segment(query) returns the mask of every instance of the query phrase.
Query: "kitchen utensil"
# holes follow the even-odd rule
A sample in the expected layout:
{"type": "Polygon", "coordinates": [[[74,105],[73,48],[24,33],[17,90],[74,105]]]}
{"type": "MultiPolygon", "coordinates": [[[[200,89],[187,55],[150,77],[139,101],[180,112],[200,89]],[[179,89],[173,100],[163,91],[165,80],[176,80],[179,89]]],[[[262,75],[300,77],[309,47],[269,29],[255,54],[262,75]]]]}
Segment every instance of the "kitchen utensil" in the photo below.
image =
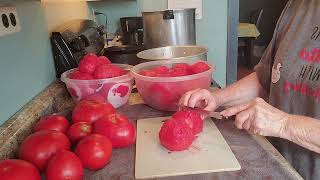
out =
{"type": "Polygon", "coordinates": [[[138,53],[144,50],[144,47],[142,46],[134,46],[124,45],[122,46],[115,46],[106,48],[104,54],[106,56],[114,63],[125,64],[136,65],[142,62],[142,59],[139,58],[135,55],[138,53]]]}
{"type": "Polygon", "coordinates": [[[207,89],[210,87],[212,80],[212,74],[215,68],[214,65],[210,65],[210,70],[197,74],[178,77],[148,77],[140,75],[139,71],[152,68],[156,66],[165,66],[170,67],[174,64],[179,63],[184,63],[193,64],[197,62],[204,62],[206,61],[187,59],[189,60],[184,60],[179,60],[154,61],[142,63],[135,66],[130,70],[135,79],[136,85],[139,93],[142,97],[145,103],[154,108],[159,110],[170,111],[176,111],[178,108],[177,104],[182,95],[187,92],[199,88],[203,89],[207,89]]]}
{"type": "Polygon", "coordinates": [[[135,176],[137,179],[148,178],[153,178],[171,176],[194,174],[207,173],[226,171],[234,171],[242,169],[240,165],[230,148],[217,128],[211,119],[206,119],[205,122],[203,131],[197,138],[188,150],[179,152],[171,152],[160,145],[158,134],[164,120],[168,119],[170,117],[159,117],[157,118],[143,119],[137,121],[137,130],[136,153],[135,176]]]}
{"type": "Polygon", "coordinates": [[[170,10],[150,12],[143,12],[144,43],[147,49],[151,48],[162,47],[172,45],[196,45],[196,34],[195,13],[195,9],[177,9],[175,10],[170,10]]]}
{"type": "MultiPolygon", "coordinates": [[[[131,93],[132,87],[134,80],[132,76],[128,73],[122,76],[112,78],[104,79],[82,80],[72,79],[68,78],[70,73],[78,69],[72,69],[65,72],[61,75],[61,80],[65,83],[68,90],[73,99],[77,102],[89,96],[93,95],[97,95],[101,96],[107,100],[111,104],[116,108],[120,107],[128,102],[129,97],[131,93]]],[[[132,66],[124,64],[113,64],[127,71],[129,71],[132,66]]]]}
{"type": "Polygon", "coordinates": [[[208,52],[207,48],[200,46],[166,46],[168,47],[163,47],[151,49],[146,50],[139,53],[137,55],[139,58],[145,61],[164,60],[207,60],[207,52],[208,52]]]}
{"type": "Polygon", "coordinates": [[[143,43],[143,24],[142,17],[122,17],[124,18],[120,18],[120,21],[122,33],[122,43],[125,45],[137,46],[141,46],[143,43]]]}
{"type": "Polygon", "coordinates": [[[59,78],[62,73],[66,71],[77,67],[80,60],[85,54],[90,53],[101,55],[103,52],[105,44],[103,35],[105,34],[103,26],[98,26],[94,21],[86,19],[80,19],[78,20],[73,20],[69,21],[62,25],[53,32],[52,31],[51,41],[54,60],[56,72],[56,76],[59,78]]]}
{"type": "Polygon", "coordinates": [[[197,108],[192,108],[184,106],[183,106],[178,103],[177,106],[178,106],[178,110],[194,110],[198,112],[203,118],[203,119],[209,117],[216,119],[219,119],[220,120],[224,118],[219,112],[209,111],[203,109],[197,108]]]}

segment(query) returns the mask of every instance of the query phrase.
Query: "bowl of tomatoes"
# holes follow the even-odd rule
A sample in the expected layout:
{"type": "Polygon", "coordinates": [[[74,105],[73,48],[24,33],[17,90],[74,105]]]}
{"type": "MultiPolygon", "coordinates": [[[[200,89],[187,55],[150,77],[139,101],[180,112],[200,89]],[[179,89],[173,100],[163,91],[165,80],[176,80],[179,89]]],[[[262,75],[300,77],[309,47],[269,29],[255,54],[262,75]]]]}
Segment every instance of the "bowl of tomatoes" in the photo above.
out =
{"type": "Polygon", "coordinates": [[[88,54],[83,57],[78,66],[80,67],[69,70],[65,72],[61,75],[61,80],[65,83],[69,93],[76,102],[88,98],[102,98],[106,100],[116,108],[120,107],[125,104],[126,104],[130,96],[134,79],[130,73],[131,65],[123,64],[112,64],[106,57],[102,56],[98,57],[93,54],[88,54]]]}
{"type": "Polygon", "coordinates": [[[212,80],[212,75],[214,71],[215,66],[208,63],[207,61],[201,60],[185,59],[187,60],[164,60],[147,62],[139,64],[135,66],[131,69],[131,73],[135,79],[136,86],[139,93],[142,97],[145,103],[153,108],[160,110],[167,111],[176,111],[178,108],[178,102],[182,95],[187,92],[198,88],[207,89],[210,87],[212,80]]]}

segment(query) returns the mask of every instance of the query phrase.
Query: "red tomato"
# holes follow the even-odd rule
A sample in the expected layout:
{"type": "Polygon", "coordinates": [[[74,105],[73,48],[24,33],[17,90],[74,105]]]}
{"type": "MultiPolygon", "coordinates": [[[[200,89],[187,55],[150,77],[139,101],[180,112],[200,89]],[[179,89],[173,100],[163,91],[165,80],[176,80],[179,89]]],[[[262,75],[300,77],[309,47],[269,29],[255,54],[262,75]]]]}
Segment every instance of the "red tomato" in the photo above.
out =
{"type": "Polygon", "coordinates": [[[98,57],[97,67],[98,66],[104,65],[111,64],[111,62],[108,58],[104,56],[102,56],[98,57]]]}
{"type": "Polygon", "coordinates": [[[46,170],[46,180],[82,180],[83,174],[83,167],[81,162],[79,158],[73,153],[69,151],[63,150],[58,152],[49,160],[48,166],[46,170]]]}
{"type": "Polygon", "coordinates": [[[191,66],[191,71],[194,73],[192,74],[196,74],[204,72],[209,70],[210,68],[210,67],[207,63],[203,62],[198,62],[192,65],[191,66]]]}
{"type": "Polygon", "coordinates": [[[69,78],[71,79],[84,80],[90,80],[94,79],[92,75],[87,73],[79,72],[81,71],[75,70],[77,71],[74,71],[69,74],[69,78]]]}
{"type": "Polygon", "coordinates": [[[92,170],[97,170],[102,168],[109,163],[112,153],[112,145],[110,141],[107,137],[97,134],[93,134],[86,137],[81,140],[80,141],[76,147],[75,152],[80,159],[84,167],[89,169],[92,170]]]}
{"type": "Polygon", "coordinates": [[[134,125],[128,121],[128,118],[123,115],[117,114],[114,114],[98,119],[94,125],[94,133],[100,134],[105,136],[109,138],[114,148],[121,148],[126,147],[132,145],[135,141],[136,134],[135,131],[134,125]]]}
{"type": "Polygon", "coordinates": [[[11,159],[6,159],[8,160],[4,160],[0,161],[0,179],[3,180],[39,180],[41,179],[40,174],[37,168],[32,164],[28,162],[23,160],[11,159]]]}
{"type": "Polygon", "coordinates": [[[195,135],[201,133],[203,129],[203,119],[201,118],[201,114],[194,110],[188,109],[189,110],[184,110],[178,111],[174,114],[173,114],[172,118],[173,118],[179,121],[183,121],[189,125],[189,126],[193,131],[193,132],[195,135]]]}
{"type": "Polygon", "coordinates": [[[104,79],[109,78],[118,77],[124,74],[123,70],[119,67],[115,65],[111,64],[106,64],[108,65],[104,65],[98,66],[94,72],[94,77],[97,79],[104,79]]]}
{"type": "Polygon", "coordinates": [[[141,75],[151,77],[156,77],[157,75],[154,71],[150,70],[142,70],[138,73],[141,75]]]}
{"type": "Polygon", "coordinates": [[[92,94],[94,95],[90,95],[84,98],[83,100],[91,101],[95,101],[103,103],[106,103],[107,102],[105,98],[103,98],[105,97],[99,94],[92,94]]]}
{"type": "Polygon", "coordinates": [[[63,116],[59,115],[51,115],[49,116],[48,116],[41,118],[39,122],[35,125],[34,131],[47,130],[53,130],[58,131],[64,133],[66,133],[68,129],[69,125],[69,123],[67,119],[63,116]]]}
{"type": "Polygon", "coordinates": [[[170,70],[168,67],[164,66],[159,66],[155,67],[151,70],[153,71],[157,74],[167,74],[171,71],[170,70]]]}
{"type": "Polygon", "coordinates": [[[195,138],[191,128],[184,122],[182,121],[178,121],[174,119],[170,119],[165,121],[160,130],[159,135],[160,143],[166,148],[171,151],[182,151],[188,149],[189,147],[192,143],[195,138]]]}
{"type": "Polygon", "coordinates": [[[89,135],[92,133],[92,127],[89,123],[83,122],[79,122],[72,125],[71,126],[68,131],[67,134],[69,138],[72,142],[76,142],[89,135]]]}
{"type": "Polygon", "coordinates": [[[81,59],[81,60],[79,64],[79,70],[84,73],[92,74],[95,70],[98,62],[98,58],[95,54],[91,53],[90,53],[86,55],[81,59]]]}
{"type": "Polygon", "coordinates": [[[89,101],[82,101],[77,104],[73,111],[72,115],[72,119],[74,123],[81,122],[93,123],[97,120],[104,116],[107,116],[115,113],[115,109],[114,108],[111,104],[87,100],[89,101]]]}
{"type": "Polygon", "coordinates": [[[150,87],[149,91],[148,89],[149,94],[153,94],[150,97],[145,99],[147,102],[148,100],[147,104],[150,104],[155,106],[155,108],[159,109],[163,109],[176,107],[176,105],[178,102],[180,98],[179,94],[177,94],[177,89],[179,88],[170,88],[174,86],[174,84],[157,83],[153,83],[150,87]]]}
{"type": "Polygon", "coordinates": [[[69,150],[70,148],[70,143],[67,137],[62,133],[57,131],[49,130],[43,130],[41,131],[35,132],[35,133],[29,136],[25,139],[20,147],[19,154],[20,159],[22,159],[30,162],[37,166],[39,170],[44,170],[46,167],[49,160],[57,151],[65,149],[65,150],[69,150]]]}
{"type": "Polygon", "coordinates": [[[190,73],[191,70],[190,65],[186,63],[176,63],[178,64],[174,64],[172,67],[172,70],[179,70],[188,72],[190,75],[191,71],[190,73]]]}

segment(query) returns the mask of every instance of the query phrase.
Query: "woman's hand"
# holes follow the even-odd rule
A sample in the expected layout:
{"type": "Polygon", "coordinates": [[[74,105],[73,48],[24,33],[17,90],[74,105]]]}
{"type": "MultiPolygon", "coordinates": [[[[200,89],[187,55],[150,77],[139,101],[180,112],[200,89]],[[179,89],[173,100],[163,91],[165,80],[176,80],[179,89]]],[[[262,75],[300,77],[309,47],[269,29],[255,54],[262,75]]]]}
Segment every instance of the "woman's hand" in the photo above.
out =
{"type": "Polygon", "coordinates": [[[220,103],[217,96],[216,98],[215,95],[209,91],[205,89],[195,89],[197,90],[190,91],[184,94],[181,98],[179,102],[180,105],[193,108],[201,108],[208,111],[213,111],[217,109],[220,105],[220,103]]]}
{"type": "Polygon", "coordinates": [[[221,115],[227,117],[236,116],[235,120],[235,124],[237,128],[246,130],[254,134],[258,134],[264,136],[282,137],[285,130],[286,124],[289,116],[290,115],[286,113],[277,109],[270,105],[261,98],[256,98],[256,99],[244,104],[232,107],[221,112],[221,115]]]}

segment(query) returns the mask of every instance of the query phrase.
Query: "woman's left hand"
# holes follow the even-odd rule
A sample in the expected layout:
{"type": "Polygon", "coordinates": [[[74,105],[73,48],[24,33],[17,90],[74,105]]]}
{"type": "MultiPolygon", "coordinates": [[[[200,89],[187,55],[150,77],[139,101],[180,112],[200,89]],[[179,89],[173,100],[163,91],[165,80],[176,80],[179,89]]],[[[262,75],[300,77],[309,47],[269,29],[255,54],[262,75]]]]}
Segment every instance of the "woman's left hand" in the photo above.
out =
{"type": "Polygon", "coordinates": [[[256,98],[256,99],[244,104],[232,107],[225,110],[221,112],[221,115],[226,117],[235,116],[235,123],[236,127],[240,129],[244,129],[254,134],[258,134],[264,136],[282,137],[285,130],[286,122],[288,118],[289,114],[279,110],[274,107],[270,105],[261,98],[256,98]]]}

